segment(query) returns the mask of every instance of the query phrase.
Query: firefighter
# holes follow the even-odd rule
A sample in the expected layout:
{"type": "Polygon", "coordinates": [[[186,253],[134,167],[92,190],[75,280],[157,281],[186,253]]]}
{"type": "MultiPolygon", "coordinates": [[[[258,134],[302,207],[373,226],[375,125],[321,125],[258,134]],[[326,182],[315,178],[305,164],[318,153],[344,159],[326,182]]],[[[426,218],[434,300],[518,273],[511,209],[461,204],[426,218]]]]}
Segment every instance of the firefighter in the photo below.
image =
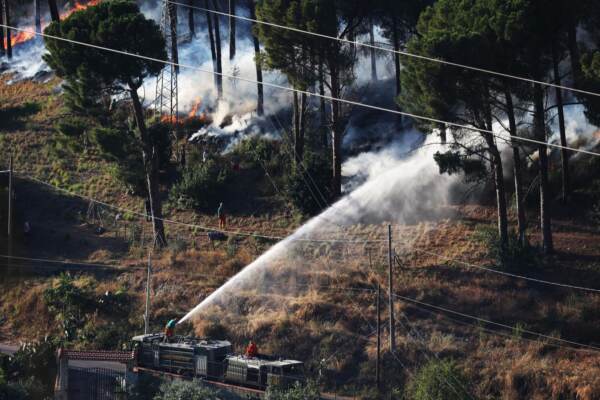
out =
{"type": "Polygon", "coordinates": [[[223,204],[223,202],[221,202],[219,206],[217,211],[217,215],[219,220],[219,228],[221,229],[225,229],[226,225],[226,216],[223,204]]]}
{"type": "Polygon", "coordinates": [[[251,340],[246,349],[246,354],[245,352],[246,357],[253,358],[257,356],[258,354],[258,349],[256,344],[252,341],[251,340]]]}
{"type": "Polygon", "coordinates": [[[175,328],[176,324],[176,320],[174,319],[170,319],[172,320],[169,320],[165,327],[165,337],[164,339],[166,343],[170,342],[174,335],[175,328]]]}

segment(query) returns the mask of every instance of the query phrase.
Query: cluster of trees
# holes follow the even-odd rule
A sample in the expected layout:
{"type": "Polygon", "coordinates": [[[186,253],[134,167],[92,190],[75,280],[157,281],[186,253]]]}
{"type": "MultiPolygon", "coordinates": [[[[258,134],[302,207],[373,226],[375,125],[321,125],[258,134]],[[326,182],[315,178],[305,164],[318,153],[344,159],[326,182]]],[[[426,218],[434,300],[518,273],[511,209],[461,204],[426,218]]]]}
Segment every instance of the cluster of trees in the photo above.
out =
{"type": "MultiPolygon", "coordinates": [[[[411,0],[406,2],[329,0],[248,0],[244,2],[205,0],[205,8],[235,12],[235,6],[245,6],[256,19],[345,40],[345,42],[262,24],[254,24],[252,31],[256,62],[258,115],[264,113],[263,68],[281,71],[295,89],[291,106],[293,113],[290,137],[293,146],[290,171],[299,175],[326,160],[332,178],[321,180],[319,191],[326,192],[326,202],[341,196],[342,137],[350,109],[338,101],[311,101],[306,92],[343,98],[355,79],[355,67],[363,49],[351,43],[360,36],[375,44],[375,27],[379,27],[389,48],[529,78],[520,80],[370,49],[372,80],[378,80],[377,57],[388,56],[395,67],[394,82],[398,108],[418,114],[480,129],[480,133],[441,124],[421,124],[427,131],[438,130],[443,143],[449,142],[450,151],[435,155],[442,171],[460,171],[492,178],[496,192],[499,239],[503,247],[509,243],[507,173],[498,139],[489,133],[498,122],[510,135],[518,226],[518,242],[526,247],[526,219],[524,202],[526,157],[536,153],[541,228],[545,253],[553,252],[550,204],[554,197],[550,190],[548,148],[523,145],[518,136],[546,142],[551,134],[549,123],[557,117],[561,145],[567,146],[564,108],[573,103],[583,103],[590,121],[598,123],[600,103],[595,96],[576,95],[531,81],[549,81],[588,90],[600,90],[600,53],[578,41],[578,32],[585,31],[590,42],[600,41],[598,5],[589,0],[573,4],[562,1],[521,0],[510,2],[499,0],[411,0]]],[[[110,159],[125,166],[121,174],[147,199],[148,209],[156,218],[153,223],[157,245],[166,245],[158,174],[166,168],[172,151],[166,127],[148,117],[137,92],[147,77],[157,75],[163,66],[159,63],[46,39],[48,64],[66,80],[67,104],[83,122],[66,124],[61,131],[76,136],[87,136],[91,118],[97,128],[90,135],[110,159]],[[134,124],[115,104],[114,96],[120,94],[131,107],[134,124]]],[[[141,15],[135,3],[120,0],[103,3],[48,26],[47,33],[160,59],[166,59],[165,43],[157,24],[141,15]]],[[[226,17],[206,11],[206,22],[218,96],[223,96],[222,69],[222,20],[226,17]]],[[[562,201],[568,202],[570,193],[569,154],[565,149],[561,151],[562,201]]],[[[229,17],[229,58],[236,57],[236,20],[229,17]]],[[[190,33],[197,29],[193,7],[186,9],[190,33]]]]}
{"type": "MultiPolygon", "coordinates": [[[[594,21],[599,14],[598,4],[593,2],[579,2],[527,0],[508,2],[500,0],[440,0],[421,14],[417,27],[417,34],[407,43],[408,51],[418,54],[531,79],[526,81],[407,57],[402,76],[404,88],[399,101],[407,110],[439,119],[480,129],[480,140],[473,141],[474,131],[452,127],[454,141],[451,152],[436,155],[442,170],[452,171],[468,165],[467,160],[476,157],[485,161],[492,173],[496,194],[499,239],[503,247],[508,245],[507,191],[499,140],[489,133],[497,122],[511,137],[512,158],[519,241],[522,246],[526,246],[525,233],[527,225],[524,202],[525,180],[525,156],[533,153],[538,162],[535,173],[539,189],[542,242],[545,254],[553,253],[550,204],[553,199],[549,183],[549,149],[545,146],[525,146],[518,136],[546,143],[552,134],[550,127],[552,119],[558,118],[560,145],[568,146],[565,128],[565,107],[574,103],[583,103],[591,120],[598,114],[594,103],[596,98],[568,92],[532,81],[551,82],[559,86],[565,84],[581,89],[593,90],[599,80],[593,62],[598,53],[577,40],[578,29],[585,28],[592,37],[598,38],[598,28],[594,21]]],[[[569,169],[569,151],[562,149],[561,153],[562,201],[567,204],[571,192],[569,169]]],[[[445,134],[446,126],[428,125],[428,129],[437,128],[445,134]]]]}

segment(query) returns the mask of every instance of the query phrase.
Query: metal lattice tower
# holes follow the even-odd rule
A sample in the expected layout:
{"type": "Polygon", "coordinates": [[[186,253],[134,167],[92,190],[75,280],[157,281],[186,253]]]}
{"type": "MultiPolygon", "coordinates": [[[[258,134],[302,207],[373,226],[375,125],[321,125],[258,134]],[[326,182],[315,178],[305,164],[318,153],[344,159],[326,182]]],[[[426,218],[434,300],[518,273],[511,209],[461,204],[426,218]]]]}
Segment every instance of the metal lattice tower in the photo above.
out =
{"type": "MultiPolygon", "coordinates": [[[[178,115],[178,81],[177,76],[180,68],[177,65],[167,64],[160,73],[157,80],[155,101],[154,105],[155,115],[164,120],[169,121],[173,124],[177,123],[178,115]]],[[[163,4],[160,27],[165,39],[168,60],[178,65],[177,37],[177,7],[168,0],[163,0],[163,4]]]]}

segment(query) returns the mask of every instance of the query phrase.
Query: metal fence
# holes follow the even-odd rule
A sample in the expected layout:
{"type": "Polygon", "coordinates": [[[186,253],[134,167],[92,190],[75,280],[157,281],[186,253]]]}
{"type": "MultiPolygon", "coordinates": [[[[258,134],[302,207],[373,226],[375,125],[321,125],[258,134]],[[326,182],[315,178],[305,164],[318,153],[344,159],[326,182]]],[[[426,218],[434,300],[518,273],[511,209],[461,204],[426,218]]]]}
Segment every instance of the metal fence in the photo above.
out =
{"type": "Polygon", "coordinates": [[[126,393],[125,374],[113,370],[101,368],[76,368],[70,367],[69,371],[68,400],[117,400],[126,399],[126,393]]]}

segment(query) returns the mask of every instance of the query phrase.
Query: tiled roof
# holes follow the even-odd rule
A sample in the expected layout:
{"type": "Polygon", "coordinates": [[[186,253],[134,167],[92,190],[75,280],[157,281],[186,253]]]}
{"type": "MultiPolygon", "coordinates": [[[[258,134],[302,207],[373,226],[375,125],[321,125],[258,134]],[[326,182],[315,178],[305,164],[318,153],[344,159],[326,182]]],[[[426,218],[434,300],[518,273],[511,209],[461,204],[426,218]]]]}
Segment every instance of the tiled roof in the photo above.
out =
{"type": "Polygon", "coordinates": [[[121,362],[128,362],[134,359],[134,351],[112,351],[92,350],[88,351],[84,350],[69,350],[61,349],[59,356],[61,357],[65,357],[70,360],[83,360],[98,361],[121,362]]]}

